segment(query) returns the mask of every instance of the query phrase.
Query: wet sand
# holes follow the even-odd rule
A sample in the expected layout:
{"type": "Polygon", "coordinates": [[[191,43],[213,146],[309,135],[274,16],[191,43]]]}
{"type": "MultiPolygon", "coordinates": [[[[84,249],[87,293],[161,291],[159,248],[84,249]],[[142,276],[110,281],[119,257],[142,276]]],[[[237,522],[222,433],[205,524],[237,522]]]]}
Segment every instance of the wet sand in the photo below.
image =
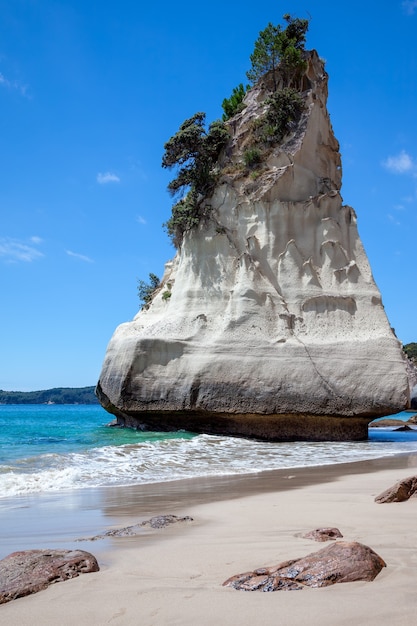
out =
{"type": "Polygon", "coordinates": [[[146,626],[220,624],[224,626],[283,623],[293,625],[386,624],[404,626],[415,624],[417,607],[414,582],[417,563],[417,498],[398,504],[376,504],[373,497],[398,480],[417,473],[416,454],[346,464],[276,471],[240,476],[185,480],[159,484],[84,490],[64,494],[11,498],[0,501],[1,528],[0,558],[17,549],[67,547],[89,550],[98,558],[101,571],[51,586],[46,591],[0,606],[0,624],[27,625],[61,625],[142,624],[146,626]],[[266,594],[240,592],[220,586],[231,575],[314,552],[326,545],[299,538],[298,534],[322,526],[337,526],[347,540],[364,542],[379,553],[388,565],[372,583],[339,584],[328,588],[266,594]],[[190,515],[195,521],[156,530],[146,528],[136,537],[79,542],[75,540],[101,534],[107,530],[137,523],[159,514],[190,515]]]}

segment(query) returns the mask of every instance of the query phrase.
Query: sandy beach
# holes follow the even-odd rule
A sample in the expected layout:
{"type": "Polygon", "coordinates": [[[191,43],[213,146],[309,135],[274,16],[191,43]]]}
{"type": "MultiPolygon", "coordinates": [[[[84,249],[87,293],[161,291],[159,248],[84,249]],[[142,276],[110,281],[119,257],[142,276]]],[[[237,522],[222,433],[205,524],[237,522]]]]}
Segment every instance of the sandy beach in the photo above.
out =
{"type": "Polygon", "coordinates": [[[111,488],[45,499],[18,500],[2,517],[5,521],[1,557],[16,549],[72,546],[92,552],[100,562],[100,572],[53,585],[46,590],[0,606],[0,624],[19,626],[76,625],[213,625],[285,624],[336,625],[352,624],[410,626],[416,623],[415,573],[417,565],[417,497],[404,503],[376,504],[373,497],[398,480],[417,473],[417,455],[402,456],[333,466],[276,471],[247,476],[192,480],[138,487],[111,488]],[[338,527],[347,541],[358,541],[372,547],[388,564],[374,581],[339,584],[326,588],[268,593],[239,591],[221,586],[229,576],[259,567],[271,565],[316,551],[327,545],[300,538],[298,534],[322,526],[338,527]],[[137,537],[74,542],[77,537],[86,537],[148,519],[152,514],[190,515],[195,520],[156,530],[145,530],[137,537]]]}

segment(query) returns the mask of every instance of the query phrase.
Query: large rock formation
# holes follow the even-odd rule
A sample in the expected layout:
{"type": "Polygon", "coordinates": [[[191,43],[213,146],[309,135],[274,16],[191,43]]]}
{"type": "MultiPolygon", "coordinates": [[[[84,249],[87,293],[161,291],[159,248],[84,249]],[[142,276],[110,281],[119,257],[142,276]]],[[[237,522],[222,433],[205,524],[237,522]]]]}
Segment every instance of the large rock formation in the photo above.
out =
{"type": "Polygon", "coordinates": [[[307,67],[301,86],[305,107],[300,119],[283,141],[267,150],[262,165],[253,171],[243,165],[243,155],[250,143],[255,121],[264,112],[269,92],[268,75],[246,95],[244,110],[229,121],[231,139],[219,162],[220,175],[214,194],[204,201],[211,215],[195,229],[186,233],[175,259],[167,264],[162,284],[148,308],[141,310],[133,320],[118,327],[109,343],[97,389],[100,402],[122,425],[155,430],[187,429],[193,431],[255,437],[270,440],[323,439],[366,439],[368,421],[406,408],[409,394],[404,359],[400,345],[390,327],[357,230],[354,210],[341,202],[341,159],[327,111],[327,74],[316,52],[307,53],[307,67]]]}

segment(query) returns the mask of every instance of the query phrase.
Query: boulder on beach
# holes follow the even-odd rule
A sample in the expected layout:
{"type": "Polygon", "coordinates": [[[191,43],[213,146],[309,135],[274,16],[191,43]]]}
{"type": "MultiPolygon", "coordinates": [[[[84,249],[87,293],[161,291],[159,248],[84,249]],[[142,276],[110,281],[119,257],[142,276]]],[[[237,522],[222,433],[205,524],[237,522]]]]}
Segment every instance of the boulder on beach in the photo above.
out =
{"type": "Polygon", "coordinates": [[[399,481],[384,491],[375,498],[375,502],[379,503],[402,502],[407,500],[417,493],[417,476],[411,476],[399,481]]]}
{"type": "Polygon", "coordinates": [[[49,585],[76,577],[83,573],[87,573],[99,571],[99,566],[95,557],[88,552],[80,550],[54,550],[26,550],[12,553],[0,561],[0,604],[35,593],[47,588],[49,585]]]}
{"type": "Polygon", "coordinates": [[[342,176],[340,151],[326,110],[328,76],[316,51],[304,51],[305,69],[296,86],[289,87],[285,71],[279,71],[273,82],[268,73],[246,93],[242,110],[224,124],[230,136],[215,165],[216,184],[209,195],[199,197],[199,221],[183,231],[175,258],[167,263],[163,279],[133,321],[120,325],[109,342],[96,391],[103,408],[116,416],[119,425],[145,430],[163,431],[184,429],[195,432],[250,437],[266,440],[359,440],[368,438],[367,424],[373,419],[405,409],[410,399],[404,352],[389,323],[357,229],[355,210],[343,204],[341,194],[342,176]],[[290,94],[299,108],[282,136],[259,140],[260,128],[280,94],[290,94]]]}
{"type": "Polygon", "coordinates": [[[238,590],[254,591],[302,590],[304,586],[313,587],[324,587],[338,583],[360,581],[372,581],[386,565],[382,558],[366,545],[356,542],[343,542],[339,541],[303,558],[288,561],[272,567],[262,567],[250,572],[233,576],[224,582],[222,586],[228,586],[238,590]]]}

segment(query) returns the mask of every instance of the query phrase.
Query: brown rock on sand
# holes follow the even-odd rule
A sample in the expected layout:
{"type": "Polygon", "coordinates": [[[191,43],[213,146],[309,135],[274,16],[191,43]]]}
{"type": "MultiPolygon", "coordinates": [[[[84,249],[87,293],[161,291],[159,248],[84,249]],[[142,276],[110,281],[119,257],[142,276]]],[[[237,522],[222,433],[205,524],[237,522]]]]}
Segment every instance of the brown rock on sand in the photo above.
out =
{"type": "Polygon", "coordinates": [[[287,561],[277,566],[257,569],[253,571],[233,576],[224,582],[222,586],[229,586],[239,590],[252,591],[301,590],[303,586],[316,587],[324,587],[337,583],[359,581],[372,581],[386,564],[381,557],[370,548],[357,542],[337,542],[327,547],[299,559],[287,561]]]}
{"type": "Polygon", "coordinates": [[[76,577],[83,573],[95,572],[99,570],[98,562],[93,555],[85,551],[79,550],[26,550],[12,553],[0,561],[0,604],[35,593],[47,588],[50,584],[76,577]]]}
{"type": "Polygon", "coordinates": [[[376,497],[375,502],[379,503],[402,502],[407,500],[417,492],[417,476],[412,476],[399,481],[376,497]]]}
{"type": "Polygon", "coordinates": [[[343,537],[339,529],[335,528],[322,528],[313,530],[301,535],[301,537],[307,539],[311,539],[318,542],[324,542],[330,540],[335,540],[343,537]]]}

